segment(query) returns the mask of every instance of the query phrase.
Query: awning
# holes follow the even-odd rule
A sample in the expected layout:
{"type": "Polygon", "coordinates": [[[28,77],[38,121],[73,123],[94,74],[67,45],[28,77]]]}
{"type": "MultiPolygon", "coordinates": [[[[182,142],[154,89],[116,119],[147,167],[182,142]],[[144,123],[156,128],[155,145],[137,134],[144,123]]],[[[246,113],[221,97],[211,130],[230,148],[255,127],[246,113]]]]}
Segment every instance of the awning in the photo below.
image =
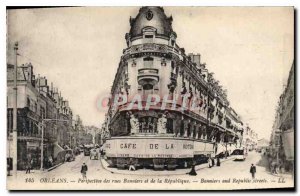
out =
{"type": "Polygon", "coordinates": [[[216,155],[220,154],[221,153],[226,151],[226,147],[225,144],[218,144],[217,147],[217,151],[216,155]]]}
{"type": "Polygon", "coordinates": [[[64,151],[64,149],[56,142],[54,145],[54,157],[57,157],[58,153],[64,151]]]}

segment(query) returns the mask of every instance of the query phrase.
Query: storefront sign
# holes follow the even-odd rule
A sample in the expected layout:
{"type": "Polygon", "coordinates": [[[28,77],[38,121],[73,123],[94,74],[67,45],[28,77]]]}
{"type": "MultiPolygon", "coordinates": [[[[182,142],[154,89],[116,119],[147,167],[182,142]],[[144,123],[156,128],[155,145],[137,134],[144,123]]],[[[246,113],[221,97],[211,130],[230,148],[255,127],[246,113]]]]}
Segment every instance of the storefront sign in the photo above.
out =
{"type": "Polygon", "coordinates": [[[198,141],[184,140],[169,138],[171,139],[165,139],[157,138],[159,139],[151,138],[125,138],[123,139],[119,138],[114,139],[107,140],[106,147],[106,153],[108,157],[125,157],[148,158],[187,158],[192,157],[196,154],[208,154],[213,153],[213,144],[200,142],[198,141]]]}
{"type": "Polygon", "coordinates": [[[148,158],[180,158],[193,157],[194,148],[193,141],[186,140],[166,139],[142,138],[126,138],[122,139],[118,138],[116,139],[111,139],[107,141],[106,146],[106,153],[108,157],[125,157],[148,158]]]}

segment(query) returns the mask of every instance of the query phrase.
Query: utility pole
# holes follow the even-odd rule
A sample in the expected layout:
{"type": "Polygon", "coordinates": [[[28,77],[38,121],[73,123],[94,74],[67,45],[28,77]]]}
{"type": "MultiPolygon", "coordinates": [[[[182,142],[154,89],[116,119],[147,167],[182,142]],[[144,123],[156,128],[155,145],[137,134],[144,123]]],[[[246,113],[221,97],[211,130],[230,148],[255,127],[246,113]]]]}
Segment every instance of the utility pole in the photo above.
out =
{"type": "Polygon", "coordinates": [[[43,170],[43,166],[44,152],[44,120],[42,120],[41,127],[41,131],[42,129],[41,134],[42,134],[41,137],[41,165],[40,170],[43,170]]]}
{"type": "Polygon", "coordinates": [[[14,149],[13,150],[13,176],[16,177],[17,175],[17,64],[18,46],[18,42],[16,42],[14,48],[15,54],[15,58],[14,75],[14,83],[13,88],[14,92],[13,109],[13,145],[12,145],[14,149]]]}
{"type": "Polygon", "coordinates": [[[225,159],[227,159],[227,146],[228,140],[227,131],[226,129],[225,136],[226,140],[225,147],[226,145],[225,155],[225,159]]]}

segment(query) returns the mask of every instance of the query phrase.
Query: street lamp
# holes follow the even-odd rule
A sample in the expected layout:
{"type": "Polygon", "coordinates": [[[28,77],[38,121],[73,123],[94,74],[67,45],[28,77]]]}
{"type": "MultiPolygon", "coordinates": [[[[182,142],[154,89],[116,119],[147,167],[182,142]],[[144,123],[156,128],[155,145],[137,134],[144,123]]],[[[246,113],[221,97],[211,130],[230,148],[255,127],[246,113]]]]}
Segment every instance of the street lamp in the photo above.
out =
{"type": "Polygon", "coordinates": [[[13,109],[13,144],[14,148],[13,153],[13,176],[17,177],[17,65],[18,47],[18,42],[16,42],[14,46],[15,56],[14,76],[14,80],[13,87],[14,92],[13,109]]]}

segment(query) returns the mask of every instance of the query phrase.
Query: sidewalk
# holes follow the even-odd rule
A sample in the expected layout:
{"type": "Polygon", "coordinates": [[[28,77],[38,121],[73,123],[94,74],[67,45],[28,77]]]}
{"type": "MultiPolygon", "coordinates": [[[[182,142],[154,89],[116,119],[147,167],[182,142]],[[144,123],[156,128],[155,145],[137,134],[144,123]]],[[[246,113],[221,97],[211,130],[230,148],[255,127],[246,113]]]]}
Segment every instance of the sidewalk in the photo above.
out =
{"type": "Polygon", "coordinates": [[[257,166],[260,166],[265,168],[266,172],[270,174],[271,175],[278,177],[280,177],[288,179],[293,179],[293,175],[290,173],[286,172],[282,173],[278,172],[277,174],[271,172],[269,166],[270,165],[268,159],[269,158],[265,155],[262,155],[261,153],[261,157],[258,163],[257,162],[257,166]]]}
{"type": "MultiPolygon", "coordinates": [[[[47,172],[47,170],[42,170],[44,171],[38,170],[31,170],[29,174],[28,172],[27,175],[25,170],[18,170],[17,172],[17,176],[18,178],[22,178],[22,179],[26,177],[31,177],[40,176],[42,174],[47,172]]],[[[13,179],[14,177],[12,174],[11,176],[7,176],[8,181],[9,179],[13,179]]]]}
{"type": "MultiPolygon", "coordinates": [[[[35,170],[31,170],[29,171],[31,172],[26,174],[26,170],[18,170],[17,172],[17,176],[20,176],[18,177],[23,176],[21,177],[27,176],[29,177],[38,175],[46,173],[58,167],[64,163],[60,163],[56,165],[55,165],[50,168],[42,170],[34,169],[35,170]]],[[[7,176],[8,178],[12,178],[12,175],[11,176],[7,176]]],[[[10,172],[12,173],[12,171],[10,172]]]]}
{"type": "MultiPolygon", "coordinates": [[[[108,171],[112,173],[118,174],[133,175],[152,175],[157,176],[176,175],[183,175],[188,173],[189,171],[190,173],[191,168],[182,169],[170,170],[158,170],[158,171],[150,169],[139,169],[135,171],[130,171],[126,169],[124,170],[109,167],[109,165],[106,160],[102,157],[100,160],[102,167],[108,171]]],[[[204,163],[206,164],[203,164],[195,166],[195,170],[197,171],[206,168],[208,168],[208,163],[204,163]]],[[[221,159],[221,163],[224,162],[229,161],[234,159],[233,157],[229,157],[226,159],[221,159]]]]}

